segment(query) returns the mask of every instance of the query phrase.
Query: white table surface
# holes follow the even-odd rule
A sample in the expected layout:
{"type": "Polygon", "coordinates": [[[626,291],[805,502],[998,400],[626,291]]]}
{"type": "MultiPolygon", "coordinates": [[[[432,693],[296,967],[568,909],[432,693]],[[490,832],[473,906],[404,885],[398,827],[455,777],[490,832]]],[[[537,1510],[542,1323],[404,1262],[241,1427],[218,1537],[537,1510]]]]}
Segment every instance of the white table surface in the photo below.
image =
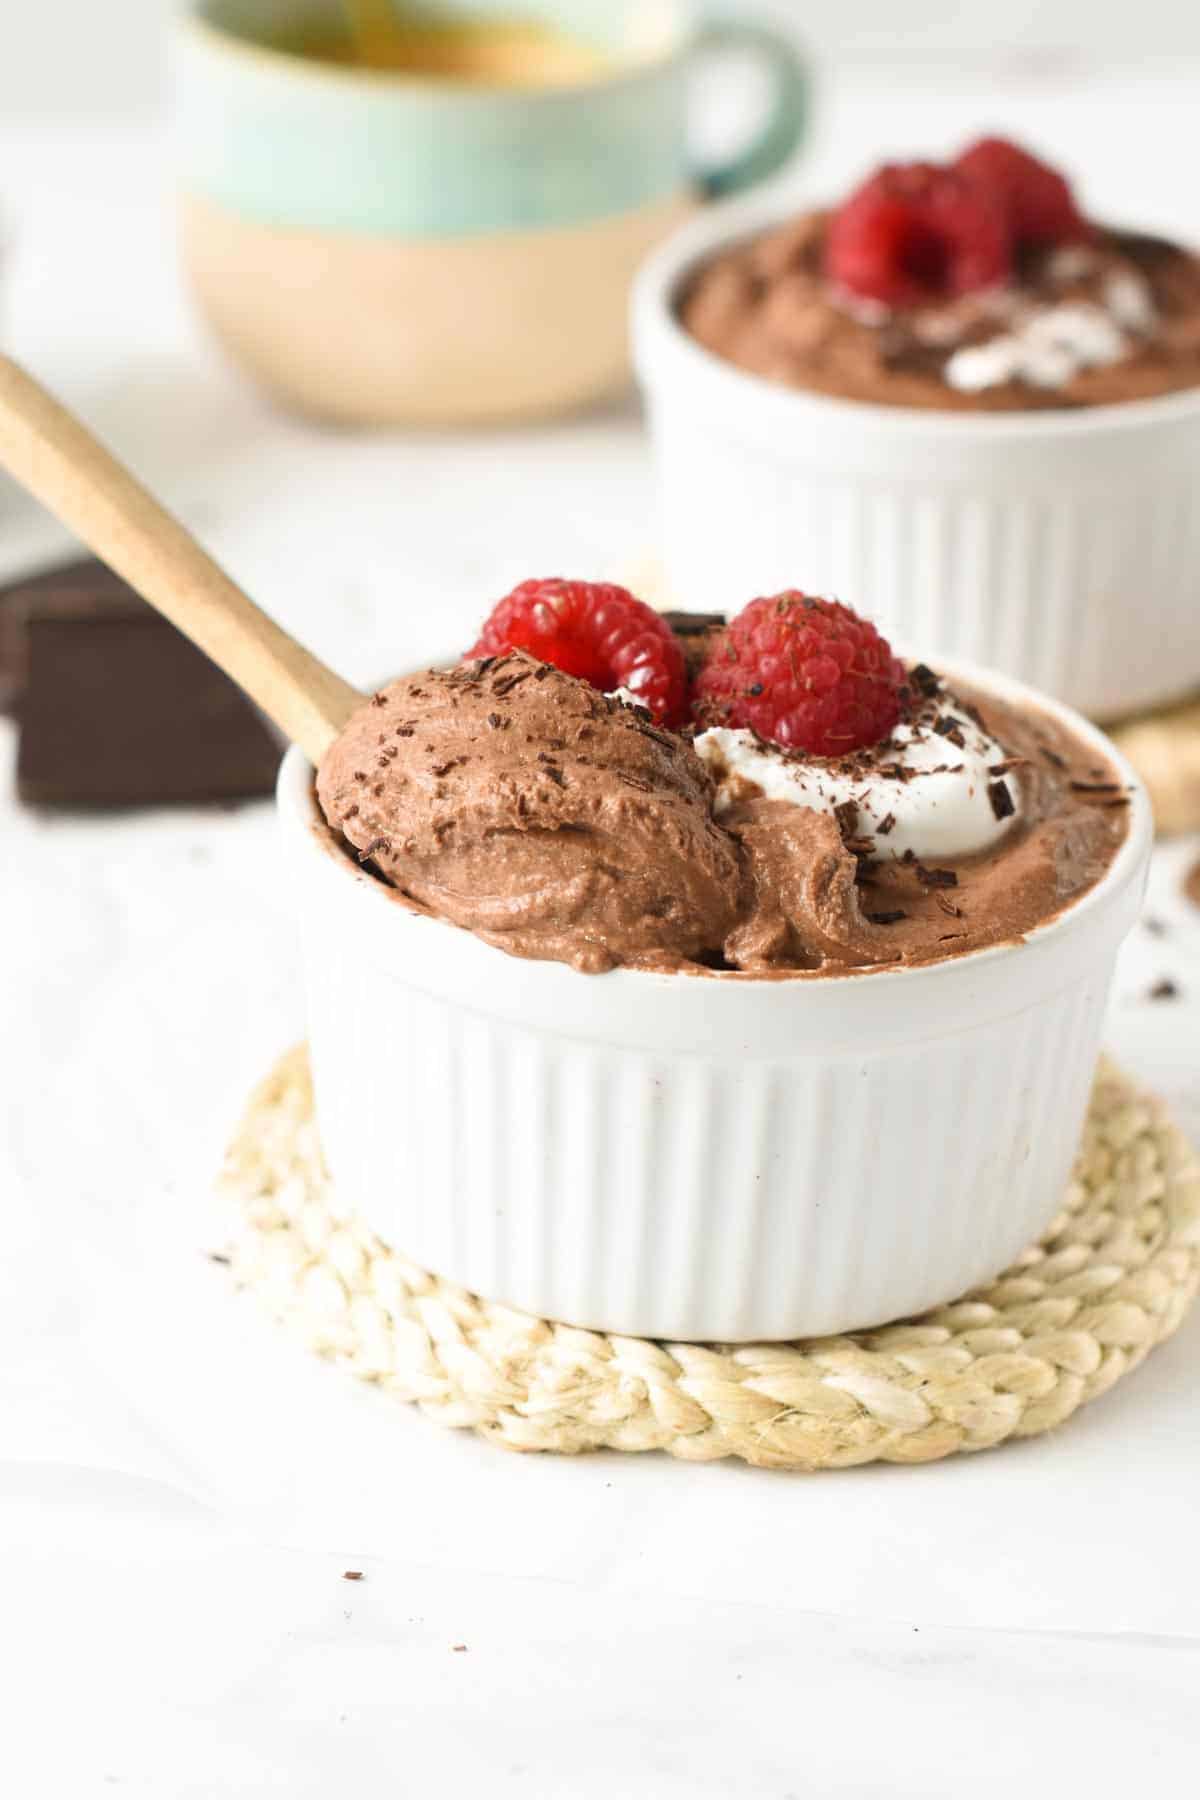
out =
{"type": "MultiPolygon", "coordinates": [[[[309,1360],[206,1260],[225,1227],[209,1178],[247,1087],[301,1027],[288,897],[276,889],[269,809],[50,822],[13,805],[4,726],[0,908],[0,1164],[6,1234],[0,1269],[0,1654],[7,1666],[0,1762],[13,1795],[393,1794],[571,1796],[912,1796],[1190,1791],[1200,1750],[1200,1580],[1195,1528],[1200,1491],[1199,1316],[1114,1393],[1051,1438],[948,1464],[804,1478],[649,1458],[517,1459],[434,1425],[309,1360]]],[[[633,402],[545,430],[360,440],[286,422],[230,375],[196,330],[174,279],[162,135],[134,124],[116,132],[0,128],[0,196],[12,249],[4,335],[176,505],[263,602],[351,675],[366,679],[464,634],[507,585],[531,572],[628,573],[653,539],[646,455],[633,402]]],[[[997,83],[951,69],[864,74],[827,98],[819,141],[793,186],[833,192],[879,146],[938,149],[996,121],[1089,169],[1088,192],[1109,212],[1196,235],[1194,70],[1075,75],[1033,70],[997,83]]],[[[1178,891],[1197,843],[1159,852],[1149,907],[1166,932],[1138,932],[1123,958],[1109,1043],[1200,1131],[1200,921],[1178,891]],[[1180,984],[1178,1000],[1147,999],[1163,974],[1180,984]]],[[[61,549],[58,531],[6,492],[0,495],[0,575],[61,549]]]]}

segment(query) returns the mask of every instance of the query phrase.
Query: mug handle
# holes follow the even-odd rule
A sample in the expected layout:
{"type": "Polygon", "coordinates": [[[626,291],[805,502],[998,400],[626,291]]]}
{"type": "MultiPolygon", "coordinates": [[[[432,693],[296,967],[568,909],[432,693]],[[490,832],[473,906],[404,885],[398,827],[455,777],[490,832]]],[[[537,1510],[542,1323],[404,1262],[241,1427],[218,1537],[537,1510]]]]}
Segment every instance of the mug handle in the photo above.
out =
{"type": "Polygon", "coordinates": [[[807,63],[801,52],[785,33],[763,24],[716,18],[702,25],[695,39],[698,52],[750,51],[764,64],[771,78],[774,91],[767,118],[750,144],[727,162],[696,170],[695,179],[706,199],[727,197],[769,178],[789,159],[807,132],[811,83],[807,63]]]}

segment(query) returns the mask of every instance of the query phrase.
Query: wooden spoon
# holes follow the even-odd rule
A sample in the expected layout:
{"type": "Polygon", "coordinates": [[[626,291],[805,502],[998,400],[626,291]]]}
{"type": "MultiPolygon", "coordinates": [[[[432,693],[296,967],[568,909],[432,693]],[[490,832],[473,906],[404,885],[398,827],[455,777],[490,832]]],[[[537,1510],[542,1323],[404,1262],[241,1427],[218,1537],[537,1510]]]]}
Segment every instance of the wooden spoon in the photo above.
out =
{"type": "Polygon", "coordinates": [[[83,425],[14,361],[0,354],[0,463],[105,562],[222,668],[317,765],[364,696],[316,658],[257,607],[200,546],[180,522],[170,515],[83,425]]]}

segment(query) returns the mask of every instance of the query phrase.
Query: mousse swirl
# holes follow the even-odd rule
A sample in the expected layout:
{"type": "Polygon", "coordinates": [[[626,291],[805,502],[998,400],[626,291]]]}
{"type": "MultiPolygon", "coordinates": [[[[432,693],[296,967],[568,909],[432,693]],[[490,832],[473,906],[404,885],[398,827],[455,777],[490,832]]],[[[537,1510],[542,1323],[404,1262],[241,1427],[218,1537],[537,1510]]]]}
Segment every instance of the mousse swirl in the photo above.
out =
{"type": "Polygon", "coordinates": [[[960,687],[948,690],[928,668],[910,670],[908,710],[885,741],[837,758],[785,751],[743,729],[718,727],[692,739],[654,724],[646,713],[519,651],[401,678],[359,708],[320,766],[316,789],[332,835],[408,903],[520,956],[559,960],[591,974],[619,966],[700,974],[815,976],[926,963],[1021,937],[1068,906],[1103,875],[1125,834],[1127,798],[1111,766],[1052,715],[960,687]]]}

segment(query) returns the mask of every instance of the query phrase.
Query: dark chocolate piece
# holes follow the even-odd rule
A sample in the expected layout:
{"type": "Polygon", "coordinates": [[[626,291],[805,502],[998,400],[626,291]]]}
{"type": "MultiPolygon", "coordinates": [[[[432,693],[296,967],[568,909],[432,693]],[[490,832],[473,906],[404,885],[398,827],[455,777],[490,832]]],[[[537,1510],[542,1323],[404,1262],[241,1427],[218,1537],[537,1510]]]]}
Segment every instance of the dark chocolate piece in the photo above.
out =
{"type": "Polygon", "coordinates": [[[29,805],[70,808],[114,808],[237,800],[270,795],[282,750],[275,733],[239,689],[171,625],[97,562],[80,562],[19,584],[1,597],[11,628],[5,647],[15,646],[18,724],[17,791],[29,805]]]}
{"type": "Polygon", "coordinates": [[[1015,811],[1015,804],[1006,781],[1002,779],[988,783],[988,795],[994,816],[999,821],[1012,816],[1015,811]]]}
{"type": "Polygon", "coordinates": [[[122,581],[95,559],[85,559],[21,578],[0,590],[0,712],[15,712],[28,675],[28,622],[31,617],[135,617],[150,609],[122,581]]]}
{"type": "Polygon", "coordinates": [[[661,615],[675,635],[683,638],[702,635],[726,625],[726,616],[719,612],[692,612],[680,610],[667,610],[661,615]]]}

